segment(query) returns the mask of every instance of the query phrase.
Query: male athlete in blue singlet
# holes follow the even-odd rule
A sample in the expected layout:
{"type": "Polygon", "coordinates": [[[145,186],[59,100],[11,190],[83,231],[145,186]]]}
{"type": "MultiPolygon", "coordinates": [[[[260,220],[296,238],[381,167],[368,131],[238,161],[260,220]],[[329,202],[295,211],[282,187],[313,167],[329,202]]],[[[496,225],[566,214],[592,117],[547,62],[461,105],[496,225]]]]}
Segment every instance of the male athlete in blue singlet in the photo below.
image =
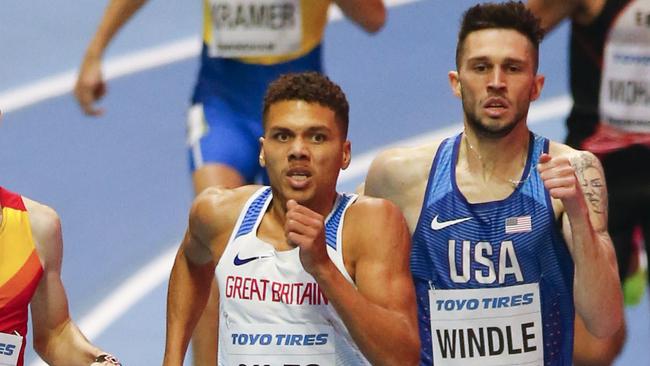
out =
{"type": "Polygon", "coordinates": [[[391,199],[402,208],[413,235],[411,267],[415,281],[422,348],[420,365],[572,365],[574,307],[594,334],[605,337],[619,328],[622,316],[622,299],[614,254],[606,223],[606,194],[591,196],[588,204],[577,179],[589,173],[602,182],[604,173],[594,155],[546,139],[529,131],[526,122],[529,103],[539,97],[545,78],[537,74],[539,42],[542,36],[538,21],[521,3],[510,2],[501,4],[486,3],[470,8],[464,15],[458,39],[456,58],[457,71],[448,73],[452,91],[463,101],[464,131],[456,136],[423,147],[399,149],[383,153],[372,163],[364,191],[369,195],[391,199]]]}
{"type": "MultiPolygon", "coordinates": [[[[260,109],[264,93],[270,82],[286,72],[322,71],[321,44],[327,20],[328,7],[334,2],[346,16],[368,32],[376,32],[384,25],[386,14],[382,0],[203,0],[203,42],[200,68],[189,108],[187,134],[190,168],[196,195],[210,185],[231,188],[257,182],[268,183],[265,171],[258,163],[259,137],[263,134],[260,109]]],[[[85,113],[89,115],[98,115],[103,112],[95,104],[104,94],[106,89],[101,70],[103,52],[117,32],[148,0],[111,0],[83,59],[75,89],[75,95],[85,113]]],[[[197,335],[193,340],[194,365],[213,365],[216,357],[205,351],[216,342],[216,338],[209,336],[216,331],[215,319],[217,314],[207,313],[196,329],[197,335]]]]}
{"type": "Polygon", "coordinates": [[[215,270],[217,276],[219,327],[218,366],[242,365],[305,366],[418,365],[419,350],[414,289],[408,266],[410,248],[408,228],[398,208],[387,200],[336,193],[338,173],[350,164],[351,145],[347,139],[348,105],[344,94],[338,86],[318,73],[286,74],[271,84],[264,101],[264,135],[259,160],[269,174],[270,186],[245,186],[230,190],[210,187],[196,198],[190,213],[189,225],[172,270],[168,292],[167,333],[164,366],[181,365],[191,332],[206,301],[215,270]]]}

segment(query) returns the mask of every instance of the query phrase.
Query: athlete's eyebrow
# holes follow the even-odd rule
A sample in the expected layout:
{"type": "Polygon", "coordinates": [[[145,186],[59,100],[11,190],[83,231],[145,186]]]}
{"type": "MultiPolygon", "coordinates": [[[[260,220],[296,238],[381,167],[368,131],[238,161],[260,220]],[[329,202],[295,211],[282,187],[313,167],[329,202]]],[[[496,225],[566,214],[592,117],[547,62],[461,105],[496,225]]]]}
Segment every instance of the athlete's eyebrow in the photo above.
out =
{"type": "Polygon", "coordinates": [[[314,133],[318,132],[325,133],[330,133],[332,129],[325,125],[320,125],[322,126],[315,126],[311,127],[306,130],[309,133],[314,133]]]}
{"type": "MultiPolygon", "coordinates": [[[[476,57],[471,57],[467,59],[468,64],[469,63],[486,62],[492,63],[496,63],[494,59],[494,58],[486,56],[474,56],[476,57]]],[[[500,63],[505,64],[518,64],[522,65],[527,64],[526,60],[522,58],[509,57],[505,57],[500,63]]]]}
{"type": "Polygon", "coordinates": [[[322,125],[312,126],[306,129],[302,130],[281,126],[276,126],[270,127],[268,131],[271,132],[300,133],[300,132],[313,133],[318,133],[316,132],[325,133],[331,133],[333,129],[324,124],[322,125]]]}

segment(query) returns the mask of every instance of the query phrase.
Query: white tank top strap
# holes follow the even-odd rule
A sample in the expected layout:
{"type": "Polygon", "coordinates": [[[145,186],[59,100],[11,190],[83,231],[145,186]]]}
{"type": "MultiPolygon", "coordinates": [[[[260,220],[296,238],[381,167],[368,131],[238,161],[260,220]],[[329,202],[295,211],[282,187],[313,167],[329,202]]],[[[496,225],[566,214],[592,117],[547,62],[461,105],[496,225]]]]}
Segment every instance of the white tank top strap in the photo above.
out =
{"type": "Polygon", "coordinates": [[[343,193],[338,195],[334,207],[326,219],[325,223],[326,229],[326,240],[328,253],[331,259],[343,275],[350,283],[354,283],[344,264],[343,253],[343,237],[342,233],[344,220],[347,209],[355,202],[359,195],[353,194],[343,193]]]}
{"type": "Polygon", "coordinates": [[[239,217],[237,221],[219,262],[226,258],[231,258],[230,253],[235,253],[239,251],[241,245],[241,241],[234,240],[238,237],[252,233],[255,233],[271,201],[271,188],[267,186],[263,186],[253,194],[247,201],[242,209],[239,217]]]}

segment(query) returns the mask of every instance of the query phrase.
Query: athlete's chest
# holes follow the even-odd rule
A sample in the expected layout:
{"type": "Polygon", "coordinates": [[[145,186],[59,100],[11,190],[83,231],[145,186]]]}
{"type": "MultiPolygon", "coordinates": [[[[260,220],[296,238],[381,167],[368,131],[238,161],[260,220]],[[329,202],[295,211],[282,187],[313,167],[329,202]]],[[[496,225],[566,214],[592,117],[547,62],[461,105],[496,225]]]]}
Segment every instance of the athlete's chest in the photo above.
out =
{"type": "Polygon", "coordinates": [[[501,286],[527,282],[539,278],[542,266],[540,260],[548,248],[552,246],[556,237],[553,219],[548,207],[525,197],[499,202],[494,202],[482,205],[471,205],[450,195],[424,208],[414,238],[414,246],[430,255],[432,267],[438,272],[440,279],[449,284],[461,284],[465,286],[501,286]]]}
{"type": "Polygon", "coordinates": [[[223,299],[247,303],[263,303],[283,305],[326,305],[327,301],[318,284],[312,276],[307,273],[300,261],[298,248],[282,251],[275,250],[273,246],[250,234],[237,238],[232,244],[231,249],[226,252],[217,266],[216,274],[223,299]]]}

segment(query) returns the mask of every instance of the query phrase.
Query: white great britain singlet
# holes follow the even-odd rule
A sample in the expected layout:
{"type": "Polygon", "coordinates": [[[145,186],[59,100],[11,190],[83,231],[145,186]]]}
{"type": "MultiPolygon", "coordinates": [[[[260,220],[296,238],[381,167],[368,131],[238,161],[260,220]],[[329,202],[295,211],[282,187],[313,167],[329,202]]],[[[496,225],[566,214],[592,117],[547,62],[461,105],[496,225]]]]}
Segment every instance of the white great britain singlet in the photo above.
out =
{"type": "MultiPolygon", "coordinates": [[[[256,235],[258,227],[272,199],[271,188],[263,187],[248,200],[234,228],[233,233],[216,268],[216,274],[220,293],[218,365],[223,366],[249,366],[258,365],[279,366],[296,365],[303,366],[358,365],[370,365],[354,343],[343,323],[313,277],[304,270],[300,261],[298,248],[286,251],[276,251],[272,245],[261,240],[256,235]]],[[[328,254],[334,263],[348,281],[352,281],[343,264],[342,251],[342,227],[346,210],[356,199],[356,195],[340,194],[332,211],[326,220],[326,238],[328,254]]]]}

